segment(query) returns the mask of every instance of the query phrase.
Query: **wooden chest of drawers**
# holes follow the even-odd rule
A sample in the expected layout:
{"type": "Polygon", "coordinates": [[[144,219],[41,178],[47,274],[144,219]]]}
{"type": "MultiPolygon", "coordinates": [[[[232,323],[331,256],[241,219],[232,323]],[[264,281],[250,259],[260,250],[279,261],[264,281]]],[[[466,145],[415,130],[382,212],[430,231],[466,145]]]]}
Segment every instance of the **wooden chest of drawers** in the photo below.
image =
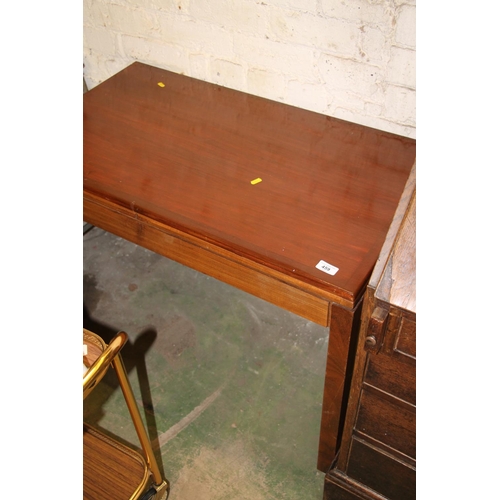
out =
{"type": "Polygon", "coordinates": [[[416,208],[415,171],[414,167],[368,287],[363,307],[362,322],[342,443],[338,457],[325,479],[324,498],[344,500],[363,499],[386,499],[397,500],[414,499],[416,495],[416,332],[415,247],[416,208]]]}

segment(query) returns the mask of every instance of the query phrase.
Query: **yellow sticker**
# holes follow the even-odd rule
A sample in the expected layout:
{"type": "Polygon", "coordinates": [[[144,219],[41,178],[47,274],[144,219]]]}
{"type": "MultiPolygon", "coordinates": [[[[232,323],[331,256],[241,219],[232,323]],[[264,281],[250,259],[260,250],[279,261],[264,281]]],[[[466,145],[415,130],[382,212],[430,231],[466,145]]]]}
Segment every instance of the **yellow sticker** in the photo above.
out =
{"type": "Polygon", "coordinates": [[[158,82],[158,86],[163,87],[161,88],[165,87],[165,84],[163,82],[158,82]]]}
{"type": "Polygon", "coordinates": [[[251,181],[252,186],[253,185],[257,184],[263,181],[262,180],[261,178],[257,178],[251,181]]]}

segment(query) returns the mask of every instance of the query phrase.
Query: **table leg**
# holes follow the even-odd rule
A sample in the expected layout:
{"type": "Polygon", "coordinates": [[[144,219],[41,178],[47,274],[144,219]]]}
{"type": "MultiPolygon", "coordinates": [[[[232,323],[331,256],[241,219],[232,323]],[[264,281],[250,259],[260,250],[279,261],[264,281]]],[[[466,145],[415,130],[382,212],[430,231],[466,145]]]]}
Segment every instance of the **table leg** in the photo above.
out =
{"type": "Polygon", "coordinates": [[[361,315],[361,303],[353,310],[345,309],[333,304],[331,308],[331,317],[323,401],[317,469],[326,473],[330,468],[340,445],[350,386],[350,379],[354,362],[361,315]]]}

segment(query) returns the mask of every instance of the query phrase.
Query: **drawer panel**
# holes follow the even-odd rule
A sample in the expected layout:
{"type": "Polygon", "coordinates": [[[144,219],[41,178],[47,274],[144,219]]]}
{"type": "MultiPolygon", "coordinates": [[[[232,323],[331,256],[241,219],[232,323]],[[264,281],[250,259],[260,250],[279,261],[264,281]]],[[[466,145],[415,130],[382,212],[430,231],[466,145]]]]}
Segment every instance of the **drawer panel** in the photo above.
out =
{"type": "Polygon", "coordinates": [[[360,496],[351,490],[340,482],[337,482],[335,477],[326,476],[324,485],[323,500],[358,500],[368,498],[364,496],[360,496]]]}
{"type": "Polygon", "coordinates": [[[403,316],[401,320],[401,324],[394,348],[394,350],[401,353],[416,359],[416,323],[412,320],[403,316]]]}
{"type": "Polygon", "coordinates": [[[367,368],[365,376],[365,382],[399,398],[413,405],[416,405],[416,368],[414,363],[408,362],[402,362],[394,356],[382,352],[378,354],[370,354],[367,364],[367,368]]]}
{"type": "Polygon", "coordinates": [[[372,390],[363,390],[361,396],[359,411],[355,429],[360,432],[369,436],[410,457],[415,458],[416,454],[416,420],[415,407],[410,406],[400,402],[391,397],[379,394],[372,390]]]}
{"type": "Polygon", "coordinates": [[[412,500],[416,498],[416,470],[408,465],[403,463],[360,440],[353,438],[351,452],[347,470],[347,475],[378,492],[384,495],[391,500],[412,500]]]}

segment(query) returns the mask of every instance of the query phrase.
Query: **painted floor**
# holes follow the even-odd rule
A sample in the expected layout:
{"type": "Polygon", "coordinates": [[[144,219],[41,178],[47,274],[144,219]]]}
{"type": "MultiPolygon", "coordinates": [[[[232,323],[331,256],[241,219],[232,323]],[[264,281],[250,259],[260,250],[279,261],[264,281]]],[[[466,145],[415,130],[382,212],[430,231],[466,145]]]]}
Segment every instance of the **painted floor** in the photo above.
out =
{"type": "MultiPolygon", "coordinates": [[[[94,227],[84,235],[84,326],[108,340],[121,329],[130,336],[122,354],[133,389],[165,476],[171,483],[170,500],[295,500],[321,500],[324,475],[316,470],[316,463],[328,335],[328,330],[227,285],[94,227]]],[[[112,370],[84,402],[84,420],[127,443],[138,446],[138,440],[114,375],[112,370]]]]}

